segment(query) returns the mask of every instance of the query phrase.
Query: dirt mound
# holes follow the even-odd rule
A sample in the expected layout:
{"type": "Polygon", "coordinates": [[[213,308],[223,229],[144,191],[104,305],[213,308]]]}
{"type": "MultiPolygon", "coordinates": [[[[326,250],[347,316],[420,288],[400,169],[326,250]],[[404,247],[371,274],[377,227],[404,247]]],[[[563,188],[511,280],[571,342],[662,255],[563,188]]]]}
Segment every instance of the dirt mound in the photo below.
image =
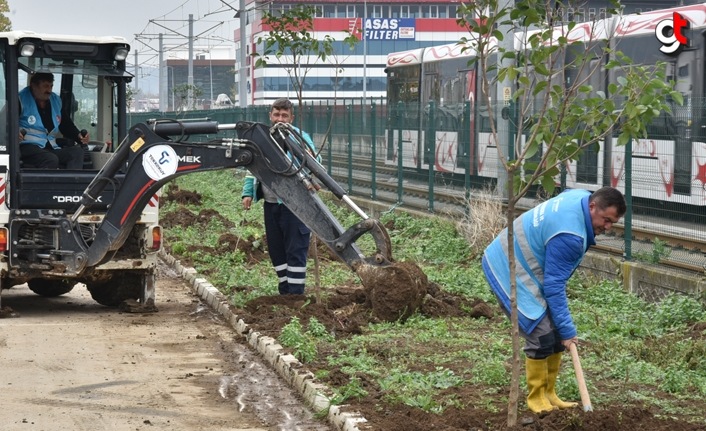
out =
{"type": "MultiPolygon", "coordinates": [[[[277,338],[282,327],[291,321],[292,317],[298,317],[304,325],[313,317],[326,326],[331,333],[346,336],[360,333],[362,326],[383,321],[398,321],[401,311],[407,312],[407,308],[401,305],[407,302],[417,302],[400,299],[401,292],[410,290],[402,287],[395,294],[385,295],[381,293],[382,283],[372,288],[364,288],[360,286],[340,286],[319,302],[315,295],[284,295],[262,296],[248,302],[243,309],[234,312],[255,330],[277,338]],[[368,296],[371,291],[378,298],[373,300],[368,296]],[[377,304],[377,311],[373,308],[372,304],[377,304]]],[[[427,290],[417,308],[420,313],[432,317],[442,313],[450,315],[489,318],[493,316],[492,307],[480,300],[474,303],[459,297],[452,298],[444,294],[436,287],[427,290]],[[473,312],[478,308],[487,308],[488,315],[473,312]]],[[[412,268],[407,274],[418,275],[416,267],[405,264],[395,268],[412,268]]],[[[388,273],[383,271],[374,273],[378,275],[388,273]]],[[[312,287],[307,287],[307,291],[313,291],[312,287]]],[[[423,284],[419,284],[414,288],[418,288],[423,284]]]]}
{"type": "Polygon", "coordinates": [[[166,215],[163,215],[160,219],[160,224],[165,228],[169,228],[173,227],[195,225],[198,216],[188,209],[184,207],[180,207],[176,210],[166,215]]]}
{"type": "MultiPolygon", "coordinates": [[[[628,407],[618,406],[584,413],[581,408],[554,411],[541,418],[533,414],[520,414],[517,424],[513,427],[506,427],[507,412],[490,413],[485,410],[470,408],[461,409],[452,407],[447,409],[443,415],[443,421],[441,416],[406,406],[396,406],[394,411],[381,411],[372,404],[363,406],[360,410],[364,417],[375,417],[375,422],[367,426],[363,425],[358,428],[365,431],[411,431],[432,430],[455,431],[479,430],[526,431],[626,431],[630,430],[651,431],[704,431],[704,426],[682,422],[677,419],[658,418],[651,410],[640,406],[628,407]]],[[[461,399],[467,395],[474,397],[473,393],[462,393],[458,394],[461,399]]]]}
{"type": "Polygon", "coordinates": [[[199,193],[192,191],[185,190],[181,190],[178,186],[172,183],[169,186],[163,198],[162,199],[166,201],[171,201],[180,204],[185,205],[189,204],[194,205],[200,205],[202,197],[199,193]]]}
{"type": "Polygon", "coordinates": [[[216,249],[217,253],[239,251],[245,255],[248,264],[253,264],[269,259],[263,245],[263,240],[255,238],[251,236],[246,239],[230,233],[225,233],[218,238],[218,245],[216,249]]]}
{"type": "Polygon", "coordinates": [[[371,309],[374,316],[381,320],[391,322],[398,321],[404,321],[420,308],[428,291],[428,280],[426,274],[415,264],[407,262],[395,263],[388,266],[381,266],[363,265],[355,269],[365,287],[366,303],[371,309]]]}
{"type": "MultiPolygon", "coordinates": [[[[448,407],[441,415],[400,404],[391,405],[384,402],[385,394],[377,383],[364,375],[357,375],[368,395],[352,401],[344,410],[359,413],[369,421],[357,426],[363,431],[425,431],[432,430],[455,431],[554,431],[558,430],[585,431],[603,430],[608,431],[636,430],[647,431],[702,431],[706,429],[703,425],[684,422],[675,417],[659,416],[649,408],[639,405],[593,405],[594,411],[584,412],[580,407],[569,410],[555,411],[541,417],[520,409],[518,423],[514,428],[507,427],[506,388],[492,388],[467,385],[447,389],[459,400],[463,400],[463,407],[448,407]],[[497,409],[477,408],[473,405],[482,405],[481,394],[490,390],[498,391],[497,409]]],[[[418,307],[419,313],[431,317],[453,316],[491,319],[506,318],[499,313],[497,305],[478,300],[472,301],[443,291],[434,283],[429,283],[412,264],[397,264],[389,269],[367,273],[369,286],[341,286],[327,291],[327,295],[318,302],[312,286],[307,287],[307,295],[280,295],[260,297],[247,303],[245,307],[233,311],[256,331],[277,338],[283,328],[296,316],[304,326],[314,317],[321,323],[339,340],[359,334],[367,325],[391,318],[406,310],[402,298],[403,292],[419,293],[425,288],[423,299],[418,307]],[[389,294],[381,294],[383,286],[397,290],[389,294]],[[385,277],[397,275],[399,270],[405,274],[390,281],[385,277]],[[399,281],[406,279],[410,286],[401,285],[399,281]],[[379,301],[377,312],[371,306],[379,301]],[[369,298],[369,294],[376,295],[376,301],[369,298]]],[[[319,360],[306,364],[306,368],[314,373],[325,370],[326,376],[322,383],[342,387],[350,382],[351,376],[330,366],[326,360],[327,352],[319,351],[319,360]]],[[[427,347],[418,345],[420,352],[427,347]]]]}
{"type": "Polygon", "coordinates": [[[185,207],[179,207],[174,211],[161,217],[160,220],[161,225],[165,228],[180,226],[186,226],[198,224],[204,226],[208,225],[213,219],[217,220],[222,224],[224,228],[230,228],[234,226],[234,223],[220,214],[216,211],[212,209],[202,209],[198,214],[194,214],[192,211],[185,207]]]}

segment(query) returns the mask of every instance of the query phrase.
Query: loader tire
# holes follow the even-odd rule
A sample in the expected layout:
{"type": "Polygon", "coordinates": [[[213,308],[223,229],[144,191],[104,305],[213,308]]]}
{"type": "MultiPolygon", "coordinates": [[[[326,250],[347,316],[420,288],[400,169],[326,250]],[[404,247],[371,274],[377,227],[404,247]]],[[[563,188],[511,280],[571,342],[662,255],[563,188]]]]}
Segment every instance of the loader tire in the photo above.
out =
{"type": "Polygon", "coordinates": [[[130,300],[136,300],[140,299],[143,289],[145,278],[144,274],[129,274],[122,273],[117,274],[107,281],[87,283],[87,288],[93,299],[100,304],[109,307],[118,307],[123,301],[130,300]]]}
{"type": "Polygon", "coordinates": [[[39,295],[46,297],[56,297],[67,293],[71,291],[75,285],[77,281],[65,279],[61,280],[49,279],[32,279],[27,283],[30,290],[39,295]]]}

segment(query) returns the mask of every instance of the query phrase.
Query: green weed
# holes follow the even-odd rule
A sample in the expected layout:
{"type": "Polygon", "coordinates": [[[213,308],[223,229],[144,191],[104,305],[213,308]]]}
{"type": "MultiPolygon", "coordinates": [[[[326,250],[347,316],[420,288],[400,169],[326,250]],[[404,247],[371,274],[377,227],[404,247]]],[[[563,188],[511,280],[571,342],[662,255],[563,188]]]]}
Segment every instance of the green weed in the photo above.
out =
{"type": "MultiPolygon", "coordinates": [[[[330,371],[318,371],[315,376],[324,379],[334,370],[349,376],[346,383],[332,388],[338,403],[366,396],[366,385],[377,385],[389,403],[400,403],[438,413],[451,406],[462,405],[452,389],[472,384],[479,397],[473,400],[474,406],[497,412],[507,400],[511,351],[509,319],[431,318],[416,313],[405,322],[370,324],[360,329],[362,333],[339,340],[321,323],[312,318],[305,324],[294,318],[281,330],[278,340],[303,362],[315,361],[330,371]]],[[[699,421],[703,413],[690,410],[689,406],[706,396],[706,341],[703,334],[693,333],[694,324],[706,321],[706,310],[700,301],[681,295],[671,295],[658,304],[648,303],[627,292],[619,282],[591,279],[578,271],[569,282],[567,295],[571,312],[578,329],[582,363],[594,405],[609,404],[623,405],[639,402],[658,409],[665,415],[679,415],[699,421]],[[672,397],[657,396],[668,392],[672,397]]],[[[495,298],[486,283],[477,256],[483,245],[477,244],[472,250],[452,222],[436,217],[417,218],[395,209],[378,216],[388,228],[392,243],[393,256],[400,261],[413,261],[445,292],[488,302],[491,307],[497,307],[495,298]]],[[[269,260],[248,263],[240,252],[215,252],[223,223],[214,220],[203,226],[179,226],[165,230],[165,239],[176,259],[188,259],[199,273],[203,273],[239,307],[260,296],[277,294],[277,281],[269,260]]],[[[242,210],[240,199],[243,171],[220,171],[183,176],[174,181],[181,189],[198,191],[202,196],[201,206],[188,205],[187,209],[197,215],[202,209],[213,209],[234,224],[227,232],[242,238],[263,239],[262,204],[247,212],[242,210]]],[[[328,286],[360,284],[358,278],[343,263],[325,260],[320,277],[324,297],[328,286]]],[[[572,400],[580,399],[570,360],[566,354],[557,387],[560,397],[572,400]]],[[[347,227],[361,220],[348,208],[322,194],[324,200],[343,226],[347,227]]],[[[357,242],[364,254],[369,255],[374,249],[374,243],[364,234],[357,242]]],[[[660,241],[655,240],[649,258],[654,260],[664,255],[660,241]]],[[[163,202],[162,215],[182,209],[175,202],[163,202]]],[[[307,289],[314,285],[313,269],[310,265],[307,289]]]]}

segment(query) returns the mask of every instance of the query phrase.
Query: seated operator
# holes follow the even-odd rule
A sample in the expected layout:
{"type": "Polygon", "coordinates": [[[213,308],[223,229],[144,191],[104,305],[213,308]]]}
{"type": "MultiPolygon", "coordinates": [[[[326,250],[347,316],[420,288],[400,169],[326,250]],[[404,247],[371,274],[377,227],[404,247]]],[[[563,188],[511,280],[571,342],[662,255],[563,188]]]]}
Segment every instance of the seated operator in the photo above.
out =
{"type": "Polygon", "coordinates": [[[84,150],[82,146],[75,143],[87,144],[90,138],[88,134],[83,135],[68,116],[62,118],[62,103],[60,98],[57,94],[52,92],[54,77],[52,73],[34,73],[31,77],[29,86],[20,91],[19,95],[20,105],[20,150],[22,162],[35,168],[57,169],[61,166],[70,169],[83,169],[84,155],[84,150]],[[60,132],[68,140],[68,144],[62,147],[57,144],[57,136],[60,132]]]}

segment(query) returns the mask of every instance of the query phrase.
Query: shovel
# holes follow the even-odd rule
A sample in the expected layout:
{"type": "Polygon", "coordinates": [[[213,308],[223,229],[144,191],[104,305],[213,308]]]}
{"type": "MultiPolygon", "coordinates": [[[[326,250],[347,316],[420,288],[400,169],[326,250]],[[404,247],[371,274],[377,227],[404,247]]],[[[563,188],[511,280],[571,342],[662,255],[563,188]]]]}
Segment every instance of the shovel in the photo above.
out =
{"type": "Polygon", "coordinates": [[[582,368],[575,343],[570,343],[570,351],[579,389],[581,399],[584,411],[585,412],[593,411],[584,376],[582,368]]]}

